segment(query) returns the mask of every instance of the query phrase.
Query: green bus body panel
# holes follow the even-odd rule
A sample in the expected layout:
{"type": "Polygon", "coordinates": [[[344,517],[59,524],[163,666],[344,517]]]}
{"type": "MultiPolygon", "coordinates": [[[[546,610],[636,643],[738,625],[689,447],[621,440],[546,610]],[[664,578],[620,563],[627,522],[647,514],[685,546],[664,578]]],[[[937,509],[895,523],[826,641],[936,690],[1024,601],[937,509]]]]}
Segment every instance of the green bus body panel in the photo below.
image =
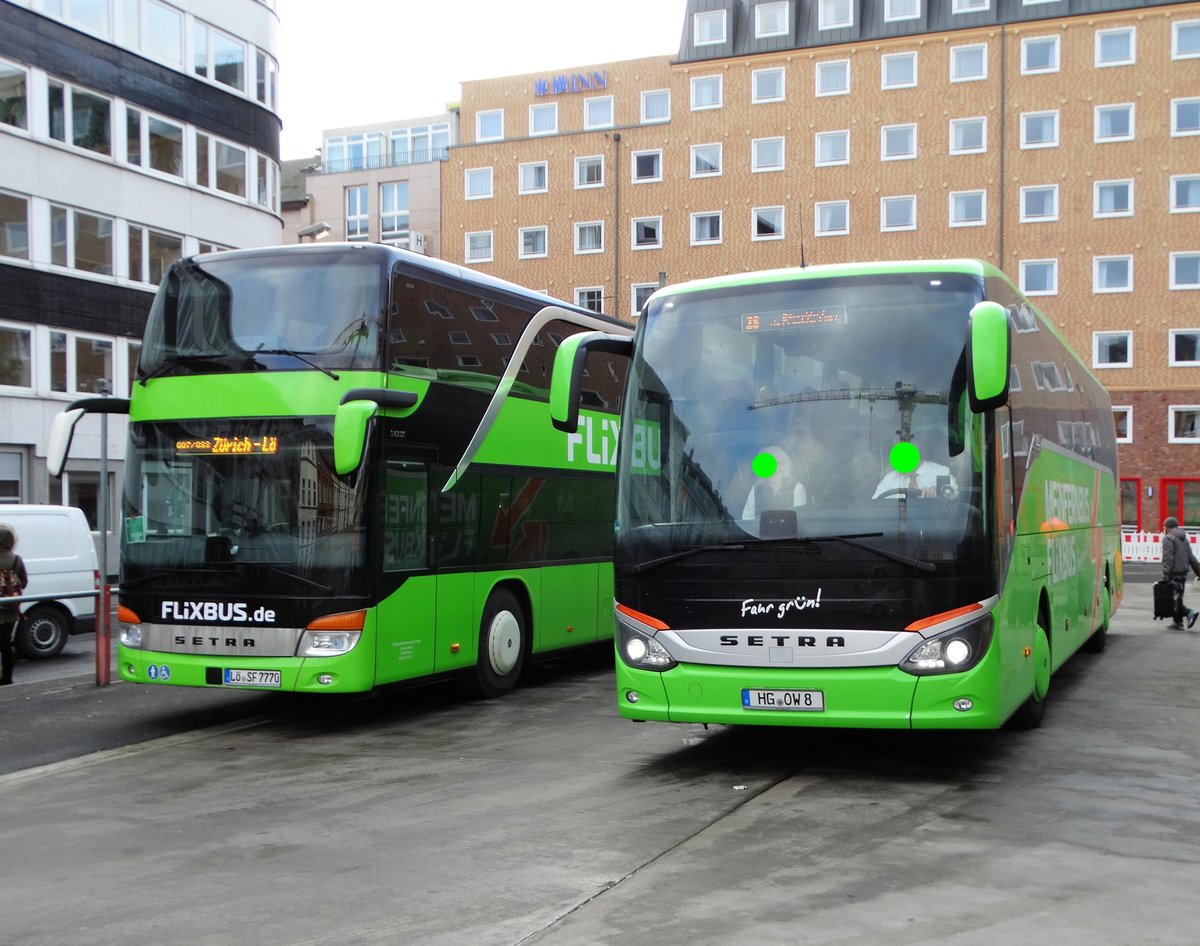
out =
{"type": "Polygon", "coordinates": [[[592,472],[612,473],[615,468],[620,419],[615,415],[586,410],[580,411],[578,428],[575,433],[567,434],[552,427],[546,420],[546,404],[540,401],[509,397],[505,402],[473,461],[478,464],[527,468],[569,469],[592,472]]]}

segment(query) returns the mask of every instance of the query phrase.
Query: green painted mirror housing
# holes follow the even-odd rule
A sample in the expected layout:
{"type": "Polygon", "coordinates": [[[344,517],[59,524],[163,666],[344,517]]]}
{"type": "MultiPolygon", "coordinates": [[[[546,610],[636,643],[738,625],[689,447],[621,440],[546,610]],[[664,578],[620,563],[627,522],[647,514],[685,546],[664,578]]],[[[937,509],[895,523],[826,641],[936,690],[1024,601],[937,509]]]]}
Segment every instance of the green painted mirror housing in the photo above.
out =
{"type": "Polygon", "coordinates": [[[366,447],[369,423],[381,407],[402,410],[410,409],[419,401],[418,395],[412,392],[377,389],[356,388],[346,392],[342,397],[335,413],[333,434],[335,470],[340,475],[346,475],[357,469],[362,462],[366,447]]]}
{"type": "Polygon", "coordinates": [[[991,301],[982,301],[973,306],[970,313],[967,359],[969,400],[972,411],[981,413],[1004,405],[1008,401],[1011,354],[1009,322],[1006,309],[998,303],[991,301]]]}
{"type": "Polygon", "coordinates": [[[551,381],[550,398],[551,421],[556,429],[572,434],[577,431],[580,403],[580,389],[588,351],[604,352],[632,356],[633,342],[629,336],[616,336],[603,332],[583,332],[566,338],[560,345],[555,356],[551,381]]]}

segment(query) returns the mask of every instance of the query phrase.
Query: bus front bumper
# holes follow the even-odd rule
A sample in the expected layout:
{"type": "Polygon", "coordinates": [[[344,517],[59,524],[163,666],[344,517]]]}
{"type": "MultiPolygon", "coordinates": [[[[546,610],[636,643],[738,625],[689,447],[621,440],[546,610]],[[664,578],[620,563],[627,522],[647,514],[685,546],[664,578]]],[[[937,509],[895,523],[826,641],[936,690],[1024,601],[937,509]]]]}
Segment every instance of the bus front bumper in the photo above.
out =
{"type": "Polygon", "coordinates": [[[373,667],[354,650],[339,656],[309,658],[291,657],[231,657],[211,655],[176,654],[146,651],[118,644],[118,670],[122,680],[135,683],[182,686],[315,693],[369,691],[374,685],[373,667]]]}

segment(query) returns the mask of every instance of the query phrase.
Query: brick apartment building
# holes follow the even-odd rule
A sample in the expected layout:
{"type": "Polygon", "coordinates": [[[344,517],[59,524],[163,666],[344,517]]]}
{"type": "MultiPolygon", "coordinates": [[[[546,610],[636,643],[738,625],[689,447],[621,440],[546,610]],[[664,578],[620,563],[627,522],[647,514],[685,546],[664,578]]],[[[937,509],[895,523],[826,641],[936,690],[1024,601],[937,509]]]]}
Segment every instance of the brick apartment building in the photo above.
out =
{"type": "Polygon", "coordinates": [[[1127,526],[1154,529],[1168,512],[1200,528],[1200,4],[1088,0],[689,0],[678,55],[463,83],[459,141],[442,172],[442,256],[631,319],[658,283],[746,270],[868,259],[980,257],[1002,267],[1051,318],[1111,392],[1122,445],[1123,518],[1127,526]]]}

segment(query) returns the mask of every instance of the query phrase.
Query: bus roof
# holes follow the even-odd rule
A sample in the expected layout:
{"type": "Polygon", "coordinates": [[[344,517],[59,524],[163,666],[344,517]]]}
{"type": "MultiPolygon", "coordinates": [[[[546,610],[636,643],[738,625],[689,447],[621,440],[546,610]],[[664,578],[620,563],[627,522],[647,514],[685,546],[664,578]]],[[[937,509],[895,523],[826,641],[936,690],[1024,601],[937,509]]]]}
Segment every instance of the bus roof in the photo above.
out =
{"type": "Polygon", "coordinates": [[[959,273],[984,277],[1003,275],[996,267],[982,260],[970,259],[945,259],[937,260],[877,261],[795,267],[719,276],[685,282],[665,287],[653,295],[659,299],[671,295],[720,289],[756,286],[770,283],[833,277],[922,272],[959,273]]]}
{"type": "Polygon", "coordinates": [[[629,325],[614,317],[593,311],[528,288],[515,283],[437,258],[427,256],[384,244],[353,242],[323,243],[290,244],[220,251],[189,257],[183,262],[196,261],[202,265],[209,260],[269,259],[285,255],[332,255],[352,253],[365,253],[380,266],[390,266],[394,263],[399,263],[413,270],[422,271],[513,295],[619,323],[629,325]]]}

